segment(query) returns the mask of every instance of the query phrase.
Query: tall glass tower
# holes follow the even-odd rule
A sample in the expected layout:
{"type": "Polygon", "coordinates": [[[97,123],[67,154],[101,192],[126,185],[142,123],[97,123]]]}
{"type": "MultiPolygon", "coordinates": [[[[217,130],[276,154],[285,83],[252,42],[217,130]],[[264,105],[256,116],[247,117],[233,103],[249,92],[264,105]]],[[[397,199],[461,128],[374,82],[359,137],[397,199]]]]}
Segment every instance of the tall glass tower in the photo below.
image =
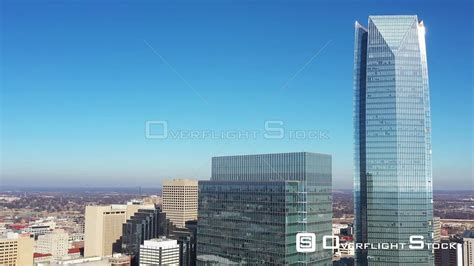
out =
{"type": "MultiPolygon", "coordinates": [[[[432,202],[431,122],[424,26],[415,15],[404,16],[369,16],[368,29],[355,22],[354,78],[355,178],[355,234],[357,242],[374,243],[408,243],[410,235],[422,235],[426,244],[432,242],[433,207],[432,202]]],[[[407,245],[404,249],[382,250],[357,250],[356,261],[358,265],[433,265],[432,251],[425,248],[421,250],[410,250],[407,245]]]]}
{"type": "Polygon", "coordinates": [[[212,175],[210,181],[199,181],[199,198],[197,244],[197,265],[226,265],[230,264],[249,265],[309,265],[332,266],[331,256],[332,250],[323,249],[323,235],[331,235],[332,216],[331,155],[302,152],[292,153],[216,157],[212,159],[212,175]],[[296,234],[300,232],[316,233],[316,251],[306,253],[296,252],[296,234]]]}

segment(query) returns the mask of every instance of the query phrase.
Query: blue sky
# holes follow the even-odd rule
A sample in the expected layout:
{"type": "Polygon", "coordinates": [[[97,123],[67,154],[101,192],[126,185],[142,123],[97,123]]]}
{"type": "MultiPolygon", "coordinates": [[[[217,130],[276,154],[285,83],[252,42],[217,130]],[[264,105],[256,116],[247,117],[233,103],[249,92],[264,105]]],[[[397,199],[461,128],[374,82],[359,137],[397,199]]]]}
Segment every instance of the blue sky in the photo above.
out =
{"type": "Polygon", "coordinates": [[[162,178],[210,178],[210,157],[221,155],[300,151],[328,153],[333,155],[333,184],[335,188],[352,188],[353,176],[352,78],[354,21],[358,20],[366,25],[368,14],[416,14],[425,22],[433,120],[433,161],[435,189],[473,189],[473,34],[473,1],[401,1],[396,4],[386,1],[376,4],[372,1],[323,1],[315,3],[303,1],[203,1],[199,2],[131,1],[105,1],[3,1],[1,15],[2,34],[1,39],[1,173],[3,185],[42,186],[160,186],[162,178]],[[146,139],[144,131],[145,123],[150,120],[165,120],[169,129],[176,132],[203,131],[219,132],[233,130],[258,132],[258,137],[245,139],[176,138],[160,139],[146,139]],[[326,137],[297,139],[289,137],[282,139],[266,139],[261,136],[265,121],[282,120],[285,133],[297,130],[305,132],[323,132],[326,137]]]}

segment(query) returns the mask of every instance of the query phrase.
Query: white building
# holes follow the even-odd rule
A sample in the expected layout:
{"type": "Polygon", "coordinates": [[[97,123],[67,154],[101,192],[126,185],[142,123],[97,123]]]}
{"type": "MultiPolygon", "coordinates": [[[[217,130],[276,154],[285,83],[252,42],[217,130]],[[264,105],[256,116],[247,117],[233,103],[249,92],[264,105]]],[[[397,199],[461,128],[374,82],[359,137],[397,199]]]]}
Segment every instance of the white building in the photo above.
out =
{"type": "Polygon", "coordinates": [[[30,222],[28,228],[25,230],[30,230],[29,232],[34,234],[36,229],[40,231],[39,233],[43,233],[42,228],[47,228],[50,230],[54,230],[56,227],[56,218],[54,217],[46,217],[48,218],[44,218],[34,221],[30,222]]]}
{"type": "Polygon", "coordinates": [[[35,244],[35,252],[45,254],[51,254],[53,259],[60,259],[68,255],[69,239],[68,233],[60,229],[58,229],[51,232],[49,232],[43,235],[39,235],[37,240],[35,244]]]}
{"type": "Polygon", "coordinates": [[[49,223],[29,225],[24,231],[32,234],[36,236],[44,234],[51,231],[55,229],[55,223],[53,222],[49,223]]]}
{"type": "Polygon", "coordinates": [[[139,262],[140,266],[151,265],[179,265],[179,246],[176,240],[172,240],[165,238],[161,238],[157,239],[145,240],[144,244],[140,245],[139,262]]]}

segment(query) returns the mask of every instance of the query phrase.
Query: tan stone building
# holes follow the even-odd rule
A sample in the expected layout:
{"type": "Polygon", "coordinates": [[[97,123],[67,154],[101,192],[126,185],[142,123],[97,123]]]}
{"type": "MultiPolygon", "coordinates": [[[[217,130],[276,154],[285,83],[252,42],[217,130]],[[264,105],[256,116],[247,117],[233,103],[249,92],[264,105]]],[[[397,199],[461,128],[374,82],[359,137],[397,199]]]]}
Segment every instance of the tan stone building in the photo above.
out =
{"type": "Polygon", "coordinates": [[[193,220],[197,219],[198,199],[198,180],[178,179],[174,179],[172,180],[164,180],[163,185],[162,198],[163,210],[166,214],[166,217],[170,219],[174,225],[181,228],[185,228],[185,222],[189,220],[193,220]]]}
{"type": "Polygon", "coordinates": [[[61,229],[57,229],[47,233],[43,235],[38,236],[38,238],[35,244],[35,252],[45,254],[51,254],[52,258],[56,259],[60,259],[68,255],[69,241],[68,243],[69,237],[68,233],[61,229]]]}
{"type": "Polygon", "coordinates": [[[466,266],[474,266],[474,238],[464,238],[463,247],[463,265],[466,266]]]}
{"type": "Polygon", "coordinates": [[[0,265],[8,266],[25,265],[33,265],[34,239],[29,237],[11,233],[6,238],[0,239],[0,265]]]}
{"type": "Polygon", "coordinates": [[[113,254],[113,246],[122,235],[122,224],[134,214],[139,209],[150,208],[154,208],[154,205],[145,205],[136,202],[125,205],[90,206],[86,206],[85,215],[84,257],[103,256],[108,256],[113,254]]]}

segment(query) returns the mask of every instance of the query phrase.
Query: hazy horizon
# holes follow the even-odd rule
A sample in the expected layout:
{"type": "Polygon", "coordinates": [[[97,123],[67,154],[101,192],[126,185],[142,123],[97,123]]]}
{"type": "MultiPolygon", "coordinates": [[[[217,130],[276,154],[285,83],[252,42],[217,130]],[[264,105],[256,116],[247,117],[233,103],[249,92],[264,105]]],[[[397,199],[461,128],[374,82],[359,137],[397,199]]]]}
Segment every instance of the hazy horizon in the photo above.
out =
{"type": "Polygon", "coordinates": [[[208,179],[211,171],[210,157],[222,155],[272,153],[304,151],[331,154],[333,166],[333,187],[351,189],[353,185],[353,88],[354,22],[367,25],[368,16],[376,14],[416,14],[425,24],[431,102],[433,166],[433,189],[474,189],[473,164],[473,63],[469,58],[473,58],[472,1],[443,2],[423,0],[406,5],[390,2],[348,1],[343,9],[340,2],[260,2],[226,2],[172,3],[148,1],[130,5],[126,2],[111,3],[107,1],[40,2],[8,1],[1,4],[2,56],[0,186],[22,185],[65,186],[158,186],[164,178],[208,179]]]}

